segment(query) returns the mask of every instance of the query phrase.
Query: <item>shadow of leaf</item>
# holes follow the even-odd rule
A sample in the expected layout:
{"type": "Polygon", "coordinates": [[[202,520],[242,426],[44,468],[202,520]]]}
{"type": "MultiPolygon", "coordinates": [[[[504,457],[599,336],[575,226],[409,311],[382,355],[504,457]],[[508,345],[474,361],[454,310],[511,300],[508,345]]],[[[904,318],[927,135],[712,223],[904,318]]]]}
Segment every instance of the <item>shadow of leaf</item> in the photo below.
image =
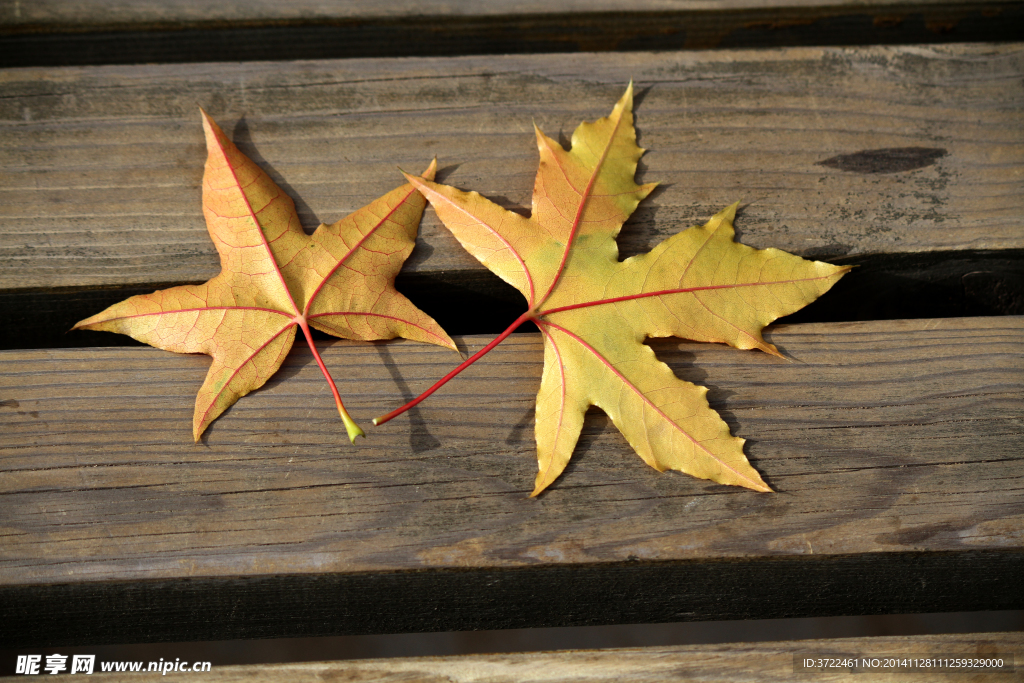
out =
{"type": "Polygon", "coordinates": [[[525,439],[525,433],[528,427],[533,423],[535,414],[535,407],[531,406],[514,426],[507,437],[504,442],[507,445],[513,446],[521,444],[525,439]]]}
{"type": "MultiPolygon", "coordinates": [[[[415,454],[439,448],[441,444],[429,431],[418,407],[413,407],[407,411],[410,425],[410,447],[415,454]]],[[[404,401],[410,401],[415,397],[401,374],[400,370],[390,351],[388,343],[378,343],[374,345],[382,362],[401,393],[404,401]]]]}

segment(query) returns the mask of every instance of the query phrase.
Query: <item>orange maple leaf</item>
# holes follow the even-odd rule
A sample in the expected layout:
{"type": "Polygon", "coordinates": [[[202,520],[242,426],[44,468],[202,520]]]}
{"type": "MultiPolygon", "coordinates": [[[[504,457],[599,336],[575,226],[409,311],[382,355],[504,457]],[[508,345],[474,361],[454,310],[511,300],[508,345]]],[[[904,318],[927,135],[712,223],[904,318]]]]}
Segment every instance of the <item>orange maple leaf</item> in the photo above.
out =
{"type": "MultiPolygon", "coordinates": [[[[316,361],[329,384],[351,441],[364,434],[345,409],[338,390],[312,340],[310,327],[346,339],[373,340],[400,337],[457,348],[440,326],[394,289],[394,278],[412,249],[426,200],[407,183],[331,225],[320,225],[311,236],[303,232],[293,202],[262,169],[241,153],[207,114],[202,112],[208,152],[203,182],[203,207],[209,233],[220,255],[222,272],[204,284],[179,286],[128,299],[76,324],[74,328],[119,332],[164,350],[211,355],[213,361],[196,400],[192,432],[196,441],[209,424],[238,399],[263,385],[279,368],[293,344],[296,327],[302,330],[316,361]]],[[[428,180],[434,178],[436,160],[422,176],[428,180]]]]}
{"type": "Polygon", "coordinates": [[[574,133],[570,152],[536,129],[540,158],[530,218],[508,211],[480,195],[406,175],[407,179],[427,197],[442,221],[468,251],[527,298],[528,309],[507,330],[415,400],[373,422],[378,425],[411,407],[493,348],[525,321],[534,321],[544,337],[545,362],[535,410],[539,470],[532,495],[540,493],[558,477],[570,459],[590,404],[602,408],[644,461],[660,471],[673,469],[718,482],[771,491],[743,454],[744,439],[732,436],[726,423],[708,405],[705,388],[678,379],[644,342],[645,338],[674,336],[781,354],[762,338],[761,328],[777,318],[797,310],[827,291],[849,268],[814,262],[774,249],[758,250],[734,242],[733,220],[737,204],[723,210],[702,227],[693,227],[664,241],[648,253],[619,261],[616,237],[622,224],[656,185],[637,185],[633,179],[643,150],[635,144],[631,84],[608,118],[580,125],[574,133]]]}

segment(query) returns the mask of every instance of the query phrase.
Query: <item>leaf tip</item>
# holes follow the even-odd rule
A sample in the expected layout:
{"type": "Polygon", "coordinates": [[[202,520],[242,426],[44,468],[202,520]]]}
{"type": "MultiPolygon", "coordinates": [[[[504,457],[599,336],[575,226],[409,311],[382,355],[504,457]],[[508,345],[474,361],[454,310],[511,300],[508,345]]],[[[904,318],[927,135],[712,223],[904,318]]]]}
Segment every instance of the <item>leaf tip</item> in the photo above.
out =
{"type": "Polygon", "coordinates": [[[401,173],[408,183],[418,190],[421,189],[421,184],[423,177],[414,175],[407,172],[399,166],[397,170],[401,173]]]}
{"type": "Polygon", "coordinates": [[[775,492],[761,477],[755,470],[754,473],[756,479],[747,487],[758,492],[767,493],[773,493],[775,492]]]}
{"type": "Polygon", "coordinates": [[[207,113],[203,107],[199,107],[203,124],[205,129],[209,130],[212,126],[214,127],[217,125],[210,115],[207,113]]]}
{"type": "Polygon", "coordinates": [[[740,201],[736,201],[718,213],[716,217],[720,217],[732,223],[734,220],[738,209],[741,203],[740,201]]]}
{"type": "Polygon", "coordinates": [[[533,490],[529,497],[534,498],[547,489],[561,474],[569,460],[558,462],[549,459],[547,466],[542,466],[540,460],[538,464],[540,467],[535,479],[535,485],[533,490]]]}
{"type": "Polygon", "coordinates": [[[200,406],[200,398],[197,396],[196,408],[193,417],[193,433],[194,443],[199,443],[201,438],[205,431],[212,422],[220,413],[210,416],[210,406],[208,405],[206,409],[201,411],[200,406]]]}
{"type": "Polygon", "coordinates": [[[777,357],[788,360],[785,355],[780,352],[776,346],[762,339],[762,344],[758,347],[764,352],[777,357]]]}
{"type": "Polygon", "coordinates": [[[434,180],[436,175],[437,167],[437,157],[435,156],[426,170],[422,173],[421,173],[420,177],[429,180],[434,180]]]}
{"type": "Polygon", "coordinates": [[[634,88],[633,81],[631,78],[628,84],[626,90],[616,105],[615,109],[620,109],[626,112],[632,112],[633,106],[634,88]]]}
{"type": "Polygon", "coordinates": [[[68,331],[72,331],[90,328],[94,325],[103,321],[100,316],[102,316],[105,311],[79,321],[72,326],[68,331]]]}
{"type": "Polygon", "coordinates": [[[459,355],[461,360],[465,360],[466,357],[453,340],[445,332],[442,338],[442,343],[438,345],[444,346],[444,347],[454,351],[459,355]]]}
{"type": "Polygon", "coordinates": [[[432,186],[433,180],[425,175],[419,176],[410,174],[399,168],[399,170],[403,175],[408,183],[416,190],[429,200],[430,196],[436,195],[436,191],[433,190],[432,186]]]}
{"type": "Polygon", "coordinates": [[[532,122],[535,134],[537,147],[542,159],[545,157],[545,151],[550,149],[553,144],[558,144],[559,149],[563,148],[561,144],[555,143],[547,136],[543,132],[537,125],[535,121],[532,122]]]}
{"type": "Polygon", "coordinates": [[[200,107],[203,122],[203,126],[208,150],[212,153],[212,150],[216,147],[224,148],[232,145],[220,127],[206,111],[200,107]]]}

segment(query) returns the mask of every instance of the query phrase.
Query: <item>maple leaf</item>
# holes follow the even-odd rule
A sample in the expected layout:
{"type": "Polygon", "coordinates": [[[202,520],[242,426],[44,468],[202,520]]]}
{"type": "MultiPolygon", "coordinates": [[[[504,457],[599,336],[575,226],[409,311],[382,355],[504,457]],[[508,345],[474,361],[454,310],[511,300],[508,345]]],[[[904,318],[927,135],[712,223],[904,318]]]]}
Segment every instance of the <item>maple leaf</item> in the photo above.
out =
{"type": "Polygon", "coordinates": [[[416,404],[528,321],[536,323],[544,339],[544,367],[536,405],[536,434],[539,470],[532,495],[536,496],[558,477],[570,459],[590,404],[602,408],[642,459],[659,471],[672,469],[717,482],[771,491],[743,454],[744,439],[732,436],[726,423],[708,405],[705,388],[678,379],[644,342],[647,337],[682,337],[782,355],[760,335],[765,325],[808,304],[829,289],[849,268],[814,262],[774,249],[758,250],[735,242],[732,223],[737,205],[726,208],[703,226],[690,228],[660,243],[648,253],[619,261],[616,237],[623,223],[656,185],[637,185],[633,179],[643,150],[635,144],[631,84],[608,117],[577,127],[569,152],[534,126],[540,156],[530,218],[508,211],[476,193],[406,176],[427,198],[442,221],[468,251],[526,297],[529,309],[504,332],[411,403],[373,421],[378,425],[416,404]]]}
{"type": "MultiPolygon", "coordinates": [[[[336,386],[312,340],[310,327],[340,337],[357,340],[391,339],[397,336],[458,349],[438,324],[394,289],[394,278],[414,246],[417,229],[426,202],[420,193],[406,183],[332,225],[320,225],[311,236],[304,234],[292,201],[259,166],[246,157],[204,111],[202,115],[208,152],[203,181],[203,208],[208,230],[220,256],[222,272],[204,284],[175,287],[129,298],[75,325],[74,329],[102,330],[126,334],[152,346],[183,353],[205,353],[214,359],[197,397],[192,429],[196,441],[214,419],[241,397],[263,385],[281,365],[292,346],[297,328],[302,330],[317,363],[328,382],[351,441],[364,433],[347,413],[336,386]]],[[[434,178],[436,159],[422,176],[427,180],[434,178]]]]}

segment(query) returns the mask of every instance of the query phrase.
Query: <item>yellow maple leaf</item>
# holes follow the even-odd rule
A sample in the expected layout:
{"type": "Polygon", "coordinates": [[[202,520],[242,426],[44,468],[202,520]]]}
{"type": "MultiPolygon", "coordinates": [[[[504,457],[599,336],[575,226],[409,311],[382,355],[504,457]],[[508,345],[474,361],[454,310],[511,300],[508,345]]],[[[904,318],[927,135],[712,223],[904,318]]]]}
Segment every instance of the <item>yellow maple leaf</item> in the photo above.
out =
{"type": "MultiPolygon", "coordinates": [[[[280,367],[292,346],[297,329],[301,329],[328,383],[351,441],[364,434],[347,413],[337,389],[312,340],[310,326],[338,337],[359,340],[391,339],[398,336],[458,349],[442,328],[395,289],[393,280],[411,251],[426,200],[408,184],[395,189],[332,225],[320,225],[311,236],[304,233],[292,201],[259,166],[246,157],[203,111],[208,156],[203,179],[203,207],[209,233],[219,253],[222,271],[206,283],[175,287],[129,298],[77,324],[74,329],[104,330],[124,334],[161,349],[185,353],[205,353],[214,359],[196,399],[192,433],[197,441],[208,425],[241,397],[263,385],[280,367]]],[[[436,161],[424,172],[423,179],[433,179],[436,161]]]]}
{"type": "Polygon", "coordinates": [[[732,436],[726,423],[708,405],[705,388],[678,379],[644,342],[645,338],[675,336],[779,354],[776,348],[762,339],[761,330],[767,324],[808,304],[829,289],[850,268],[809,261],[775,249],[757,250],[735,242],[732,223],[737,205],[726,208],[703,226],[690,228],[662,242],[648,253],[619,261],[615,239],[622,225],[655,186],[634,183],[637,162],[644,151],[635,142],[631,84],[609,116],[577,127],[569,151],[536,129],[540,158],[530,218],[508,211],[480,195],[406,175],[407,179],[425,195],[442,221],[468,251],[527,298],[528,310],[506,331],[413,402],[374,421],[378,425],[416,403],[496,345],[523,322],[534,321],[544,337],[545,361],[536,407],[536,434],[539,470],[532,495],[540,493],[562,473],[577,442],[588,406],[602,408],[642,459],[660,472],[670,468],[713,481],[771,491],[743,454],[744,439],[732,436]]]}

